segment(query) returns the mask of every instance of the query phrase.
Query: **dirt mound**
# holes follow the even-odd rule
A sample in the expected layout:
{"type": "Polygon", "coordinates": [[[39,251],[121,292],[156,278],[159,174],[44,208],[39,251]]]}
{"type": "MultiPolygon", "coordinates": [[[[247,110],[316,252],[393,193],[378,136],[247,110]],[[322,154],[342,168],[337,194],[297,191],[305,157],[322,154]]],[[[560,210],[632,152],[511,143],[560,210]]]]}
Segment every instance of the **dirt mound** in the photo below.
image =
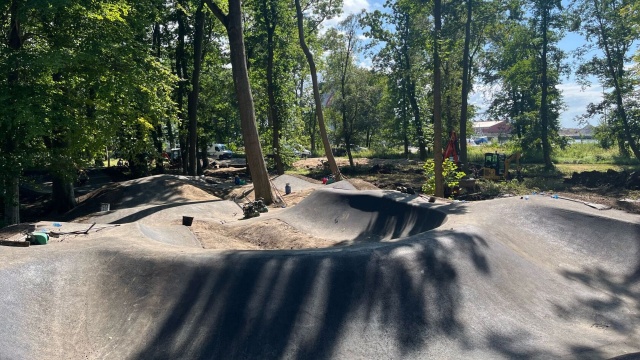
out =
{"type": "Polygon", "coordinates": [[[122,182],[105,186],[87,194],[79,199],[80,204],[65,215],[63,219],[72,219],[87,215],[101,210],[101,203],[109,203],[112,208],[130,208],[145,205],[157,205],[169,203],[210,200],[218,198],[205,190],[205,185],[194,181],[190,181],[185,177],[170,175],[156,175],[122,182]]]}
{"type": "Polygon", "coordinates": [[[566,183],[577,185],[582,185],[589,188],[595,188],[603,186],[608,186],[620,188],[625,188],[631,190],[640,190],[640,172],[632,172],[622,171],[620,172],[610,169],[605,172],[591,171],[578,173],[574,172],[570,178],[565,180],[566,183]]]}
{"type": "Polygon", "coordinates": [[[379,190],[379,188],[373,184],[369,182],[359,179],[355,178],[351,179],[346,180],[353,185],[357,190],[379,190]]]}
{"type": "Polygon", "coordinates": [[[334,246],[334,242],[318,238],[305,233],[278,219],[268,219],[260,222],[255,222],[250,225],[229,229],[229,234],[242,241],[261,249],[304,249],[334,246]]]}

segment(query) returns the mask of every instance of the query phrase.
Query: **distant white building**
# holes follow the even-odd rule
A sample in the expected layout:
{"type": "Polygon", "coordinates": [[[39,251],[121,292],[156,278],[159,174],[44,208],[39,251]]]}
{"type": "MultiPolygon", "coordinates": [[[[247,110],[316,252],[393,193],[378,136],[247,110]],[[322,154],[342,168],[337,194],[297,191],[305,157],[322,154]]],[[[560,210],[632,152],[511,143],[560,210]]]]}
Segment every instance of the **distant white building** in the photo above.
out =
{"type": "Polygon", "coordinates": [[[473,123],[473,130],[476,137],[486,137],[490,141],[494,141],[503,142],[507,140],[511,137],[512,132],[512,128],[510,124],[505,120],[499,121],[482,121],[473,123]]]}
{"type": "Polygon", "coordinates": [[[575,141],[595,142],[593,136],[595,128],[591,125],[587,125],[582,128],[564,128],[559,131],[559,135],[565,137],[569,138],[575,141]]]}

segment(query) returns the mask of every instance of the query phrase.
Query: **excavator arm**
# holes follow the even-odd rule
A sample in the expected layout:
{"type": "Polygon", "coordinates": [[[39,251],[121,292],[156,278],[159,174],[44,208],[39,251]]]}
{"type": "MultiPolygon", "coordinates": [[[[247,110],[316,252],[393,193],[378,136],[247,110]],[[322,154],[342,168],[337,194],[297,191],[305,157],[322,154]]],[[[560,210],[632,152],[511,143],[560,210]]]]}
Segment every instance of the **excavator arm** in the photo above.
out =
{"type": "Polygon", "coordinates": [[[504,175],[506,180],[508,180],[509,176],[509,170],[512,162],[515,162],[516,170],[516,177],[519,178],[520,176],[520,171],[521,169],[519,161],[521,157],[521,153],[520,152],[516,152],[509,156],[505,159],[505,171],[504,175]]]}

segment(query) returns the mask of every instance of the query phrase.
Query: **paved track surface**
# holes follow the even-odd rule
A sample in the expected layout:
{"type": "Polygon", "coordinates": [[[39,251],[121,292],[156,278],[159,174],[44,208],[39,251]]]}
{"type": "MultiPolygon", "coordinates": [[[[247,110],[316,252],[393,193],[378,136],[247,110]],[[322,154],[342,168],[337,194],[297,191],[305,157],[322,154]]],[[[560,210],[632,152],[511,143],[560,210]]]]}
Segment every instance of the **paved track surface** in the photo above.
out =
{"type": "MultiPolygon", "coordinates": [[[[631,360],[640,349],[640,217],[612,210],[599,211],[580,204],[538,196],[528,199],[510,198],[473,203],[427,204],[420,198],[394,192],[338,190],[317,190],[299,205],[269,214],[314,235],[355,242],[354,246],[308,251],[217,251],[198,249],[183,232],[172,238],[167,219],[184,213],[191,204],[183,204],[172,216],[150,213],[126,223],[118,216],[112,221],[122,223],[85,237],[29,248],[0,247],[0,359],[464,359],[603,359],[618,356],[631,360]],[[165,223],[154,225],[153,216],[165,223]]],[[[211,201],[199,216],[227,218],[235,205],[211,201]]]]}

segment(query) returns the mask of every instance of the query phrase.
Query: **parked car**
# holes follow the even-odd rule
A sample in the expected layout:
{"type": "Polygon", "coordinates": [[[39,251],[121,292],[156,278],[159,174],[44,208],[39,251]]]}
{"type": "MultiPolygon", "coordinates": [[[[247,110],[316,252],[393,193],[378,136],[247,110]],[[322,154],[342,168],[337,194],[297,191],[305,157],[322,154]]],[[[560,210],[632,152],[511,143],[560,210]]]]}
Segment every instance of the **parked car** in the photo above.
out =
{"type": "Polygon", "coordinates": [[[210,146],[209,146],[207,150],[208,155],[217,159],[229,159],[233,156],[233,152],[227,148],[224,144],[214,144],[210,146]]]}
{"type": "Polygon", "coordinates": [[[489,143],[489,141],[487,137],[477,137],[479,138],[474,138],[474,141],[476,145],[487,144],[489,143]]]}
{"type": "Polygon", "coordinates": [[[312,152],[303,147],[299,145],[297,146],[295,146],[293,150],[294,155],[295,155],[302,158],[306,158],[310,156],[312,152]]]}

